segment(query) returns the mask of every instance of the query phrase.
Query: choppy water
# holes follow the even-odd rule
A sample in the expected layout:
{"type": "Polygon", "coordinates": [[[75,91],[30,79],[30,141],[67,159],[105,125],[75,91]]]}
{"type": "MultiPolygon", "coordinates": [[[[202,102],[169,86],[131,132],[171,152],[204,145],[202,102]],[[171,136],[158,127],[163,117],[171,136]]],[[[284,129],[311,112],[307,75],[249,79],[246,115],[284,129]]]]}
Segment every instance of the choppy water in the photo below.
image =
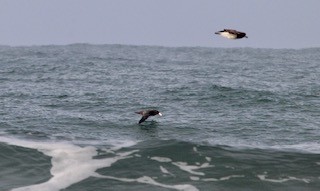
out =
{"type": "Polygon", "coordinates": [[[116,190],[278,190],[320,190],[320,48],[295,50],[285,49],[280,50],[243,48],[231,49],[209,48],[176,48],[137,46],[76,44],[66,46],[0,47],[0,190],[77,191],[116,190]],[[150,118],[141,125],[137,124],[140,118],[134,111],[152,108],[160,110],[164,116],[150,118]]]}

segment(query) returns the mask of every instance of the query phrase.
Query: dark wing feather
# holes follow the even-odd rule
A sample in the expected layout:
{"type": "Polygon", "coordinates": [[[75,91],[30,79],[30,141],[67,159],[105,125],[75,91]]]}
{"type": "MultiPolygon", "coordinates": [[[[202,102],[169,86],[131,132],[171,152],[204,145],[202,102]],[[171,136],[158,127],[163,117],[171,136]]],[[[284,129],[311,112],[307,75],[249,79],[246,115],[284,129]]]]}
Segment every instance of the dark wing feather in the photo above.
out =
{"type": "Polygon", "coordinates": [[[139,124],[145,121],[149,116],[150,115],[145,115],[140,119],[139,124]]]}
{"type": "Polygon", "coordinates": [[[240,32],[235,30],[229,29],[225,29],[225,31],[231,33],[229,34],[233,34],[236,35],[240,33],[240,32]]]}

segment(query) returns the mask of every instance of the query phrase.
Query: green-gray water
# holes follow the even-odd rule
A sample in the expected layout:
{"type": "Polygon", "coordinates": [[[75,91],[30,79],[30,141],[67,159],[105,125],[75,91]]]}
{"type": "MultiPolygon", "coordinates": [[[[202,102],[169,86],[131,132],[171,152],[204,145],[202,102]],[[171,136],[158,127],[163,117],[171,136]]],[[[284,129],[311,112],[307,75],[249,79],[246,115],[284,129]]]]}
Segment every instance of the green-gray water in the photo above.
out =
{"type": "Polygon", "coordinates": [[[244,190],[277,190],[282,191],[319,190],[320,184],[320,48],[314,48],[297,50],[283,49],[265,49],[239,48],[231,49],[209,48],[176,48],[141,46],[75,44],[66,46],[0,47],[0,190],[77,191],[116,190],[244,190]],[[134,113],[142,109],[158,109],[164,115],[150,118],[145,123],[138,125],[140,116],[134,113]]]}

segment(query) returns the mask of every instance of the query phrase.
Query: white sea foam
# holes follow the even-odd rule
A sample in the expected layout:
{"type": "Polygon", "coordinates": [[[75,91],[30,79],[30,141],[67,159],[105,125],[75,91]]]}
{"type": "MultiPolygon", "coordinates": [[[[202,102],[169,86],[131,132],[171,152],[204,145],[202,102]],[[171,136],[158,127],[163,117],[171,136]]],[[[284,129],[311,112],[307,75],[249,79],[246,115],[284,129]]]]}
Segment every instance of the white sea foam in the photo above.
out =
{"type": "Polygon", "coordinates": [[[246,177],[243,175],[229,175],[231,176],[227,176],[219,178],[202,178],[195,176],[190,176],[190,179],[196,181],[212,182],[223,181],[229,180],[229,179],[233,178],[237,178],[246,177]]]}
{"type": "Polygon", "coordinates": [[[294,177],[292,177],[290,176],[286,178],[274,179],[267,178],[267,175],[265,174],[261,174],[263,175],[257,175],[257,176],[260,180],[265,181],[277,183],[281,183],[294,180],[297,181],[301,181],[306,183],[310,183],[310,180],[306,179],[302,179],[294,177]]]}
{"type": "Polygon", "coordinates": [[[205,159],[209,162],[211,162],[212,158],[211,160],[211,157],[205,157],[205,159]]]}
{"type": "Polygon", "coordinates": [[[151,157],[150,159],[160,162],[171,162],[172,160],[172,159],[164,157],[160,157],[154,156],[156,157],[151,157]]]}
{"type": "Polygon", "coordinates": [[[219,178],[204,178],[200,180],[205,181],[207,182],[210,181],[223,181],[228,180],[232,178],[237,178],[246,177],[243,175],[229,175],[231,176],[227,176],[219,178]]]}
{"type": "Polygon", "coordinates": [[[172,176],[176,176],[174,174],[170,172],[165,168],[162,166],[160,166],[160,169],[162,173],[171,175],[172,176]]]}
{"type": "Polygon", "coordinates": [[[112,150],[118,150],[122,148],[129,147],[136,145],[138,142],[139,141],[127,140],[113,140],[108,142],[113,145],[115,146],[111,147],[112,150]]]}
{"type": "Polygon", "coordinates": [[[52,167],[50,171],[53,177],[46,182],[39,184],[22,187],[11,190],[14,191],[57,191],[68,187],[73,184],[81,181],[91,176],[95,176],[96,175],[95,171],[100,168],[108,167],[119,160],[129,158],[135,151],[128,152],[122,153],[117,153],[115,157],[110,158],[98,159],[93,159],[97,154],[96,148],[92,147],[93,146],[82,147],[65,142],[38,142],[26,140],[21,140],[13,138],[0,137],[0,142],[4,142],[8,144],[19,146],[27,148],[35,149],[39,151],[48,156],[52,157],[51,161],[52,167]]]}
{"type": "Polygon", "coordinates": [[[201,165],[189,165],[185,162],[172,162],[173,165],[177,166],[182,170],[190,173],[191,174],[196,175],[203,176],[206,174],[202,172],[194,171],[199,169],[213,167],[213,165],[211,165],[208,163],[204,163],[201,165]]]}
{"type": "Polygon", "coordinates": [[[172,159],[164,157],[153,156],[155,157],[150,157],[150,159],[154,160],[159,162],[170,163],[178,167],[182,170],[194,175],[203,176],[205,175],[205,173],[196,171],[194,170],[198,170],[203,168],[207,168],[214,167],[214,165],[211,165],[207,162],[206,162],[202,164],[198,162],[197,161],[196,165],[188,165],[188,163],[184,162],[172,162],[172,159]]]}
{"type": "Polygon", "coordinates": [[[194,152],[198,152],[197,147],[193,147],[194,152]]]}
{"type": "Polygon", "coordinates": [[[167,174],[171,174],[167,169],[162,166],[160,166],[160,169],[162,173],[167,174]]]}
{"type": "Polygon", "coordinates": [[[183,162],[174,162],[172,164],[177,166],[182,170],[190,173],[190,174],[203,176],[206,174],[202,172],[193,171],[199,169],[199,166],[188,165],[187,163],[183,162]]]}
{"type": "Polygon", "coordinates": [[[195,176],[190,176],[190,179],[194,181],[199,181],[201,179],[199,177],[195,176]]]}
{"type": "Polygon", "coordinates": [[[152,177],[144,176],[136,179],[124,178],[120,178],[109,176],[99,175],[95,175],[100,178],[104,178],[109,179],[116,180],[124,182],[137,182],[141,183],[148,184],[165,188],[173,189],[181,191],[198,191],[198,189],[192,185],[188,184],[176,185],[169,185],[160,183],[151,178],[152,177]]]}

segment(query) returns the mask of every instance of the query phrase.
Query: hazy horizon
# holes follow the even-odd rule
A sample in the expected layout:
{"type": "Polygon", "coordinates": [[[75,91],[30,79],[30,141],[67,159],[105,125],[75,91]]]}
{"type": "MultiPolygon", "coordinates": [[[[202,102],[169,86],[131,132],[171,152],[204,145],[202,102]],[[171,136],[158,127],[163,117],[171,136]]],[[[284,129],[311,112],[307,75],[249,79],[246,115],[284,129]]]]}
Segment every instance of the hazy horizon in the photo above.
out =
{"type": "Polygon", "coordinates": [[[193,0],[165,0],[161,1],[147,0],[126,1],[122,0],[104,0],[84,1],[70,0],[64,1],[60,0],[52,1],[31,0],[31,1],[5,0],[0,2],[0,21],[3,25],[0,29],[0,44],[13,46],[53,45],[86,44],[109,44],[175,47],[205,47],[228,48],[246,47],[251,48],[272,48],[277,49],[281,48],[296,49],[320,47],[320,41],[316,34],[320,33],[320,27],[316,22],[320,15],[319,9],[320,1],[310,0],[305,2],[297,0],[269,1],[265,0],[257,1],[252,0],[240,1],[217,2],[208,0],[197,1],[193,0]],[[230,40],[214,34],[215,32],[225,28],[231,28],[247,33],[248,39],[230,40]]]}

